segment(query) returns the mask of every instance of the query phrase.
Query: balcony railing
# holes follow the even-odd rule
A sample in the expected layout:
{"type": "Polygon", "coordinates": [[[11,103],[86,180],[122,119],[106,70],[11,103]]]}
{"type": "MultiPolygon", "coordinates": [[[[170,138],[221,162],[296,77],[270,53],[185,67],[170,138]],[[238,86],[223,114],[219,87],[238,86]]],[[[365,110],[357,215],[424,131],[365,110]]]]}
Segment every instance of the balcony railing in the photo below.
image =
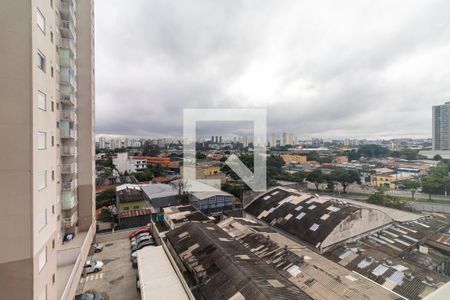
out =
{"type": "Polygon", "coordinates": [[[67,228],[70,227],[74,226],[76,224],[77,220],[77,214],[75,211],[74,214],[69,218],[64,218],[63,221],[63,226],[67,228]]]}
{"type": "Polygon", "coordinates": [[[76,139],[76,131],[73,129],[61,128],[60,135],[61,138],[64,139],[76,139]]]}
{"type": "Polygon", "coordinates": [[[74,105],[76,104],[75,89],[69,85],[64,85],[60,86],[60,99],[62,103],[74,105]]]}
{"type": "MultiPolygon", "coordinates": [[[[77,180],[75,179],[70,180],[72,181],[68,181],[62,182],[62,190],[67,192],[68,191],[73,191],[77,186],[77,180]]],[[[64,198],[64,193],[63,195],[63,200],[64,198]]]]}
{"type": "Polygon", "coordinates": [[[75,12],[75,8],[73,4],[75,2],[71,1],[61,1],[60,6],[60,12],[61,16],[64,20],[73,21],[75,22],[76,20],[75,12]]]}
{"type": "Polygon", "coordinates": [[[65,38],[61,38],[61,42],[60,47],[69,50],[74,57],[76,53],[76,48],[74,40],[65,38]]]}
{"type": "Polygon", "coordinates": [[[76,91],[77,86],[76,81],[76,69],[71,67],[67,67],[61,66],[60,73],[60,82],[62,86],[68,86],[75,91],[76,91]]]}
{"type": "Polygon", "coordinates": [[[60,28],[61,34],[63,38],[68,38],[75,39],[76,36],[75,31],[74,23],[72,21],[62,20],[61,20],[60,24],[60,28]]]}
{"type": "Polygon", "coordinates": [[[70,53],[69,49],[63,48],[60,49],[59,62],[61,67],[69,67],[74,70],[76,69],[75,59],[74,58],[72,53],[70,53]]]}
{"type": "Polygon", "coordinates": [[[76,154],[77,148],[74,146],[62,146],[61,149],[61,156],[75,156],[76,154]]]}
{"type": "Polygon", "coordinates": [[[70,163],[72,164],[62,164],[61,167],[61,174],[73,174],[77,172],[76,164],[74,163],[70,163]]]}
{"type": "Polygon", "coordinates": [[[68,121],[72,122],[76,122],[76,113],[72,110],[61,110],[60,120],[68,121]]]}
{"type": "Polygon", "coordinates": [[[71,209],[75,206],[77,201],[76,200],[75,193],[72,191],[64,191],[63,193],[62,191],[61,205],[61,209],[71,209]]]}

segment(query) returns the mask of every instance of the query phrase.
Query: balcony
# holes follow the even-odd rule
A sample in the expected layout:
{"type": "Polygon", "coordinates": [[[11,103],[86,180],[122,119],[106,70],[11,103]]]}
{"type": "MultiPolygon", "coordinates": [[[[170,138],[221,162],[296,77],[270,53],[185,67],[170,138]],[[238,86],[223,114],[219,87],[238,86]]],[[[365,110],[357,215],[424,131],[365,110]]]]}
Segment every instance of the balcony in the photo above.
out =
{"type": "Polygon", "coordinates": [[[71,88],[75,91],[77,87],[76,80],[76,72],[74,68],[70,67],[65,67],[61,66],[60,73],[60,82],[61,86],[68,86],[71,88]]]}
{"type": "Polygon", "coordinates": [[[70,50],[65,48],[60,48],[59,51],[59,63],[61,67],[68,67],[72,69],[73,70],[75,70],[76,66],[74,57],[70,50]]]}
{"type": "Polygon", "coordinates": [[[74,146],[62,146],[61,149],[61,156],[67,157],[71,156],[75,156],[76,154],[77,148],[74,146]]]}
{"type": "Polygon", "coordinates": [[[61,174],[66,175],[71,174],[75,174],[77,171],[77,165],[74,163],[70,163],[72,164],[62,164],[61,167],[61,174]]]}
{"type": "Polygon", "coordinates": [[[63,222],[62,221],[64,227],[67,228],[71,227],[75,225],[77,221],[77,214],[75,211],[72,216],[69,218],[65,218],[64,217],[63,222]]]}
{"type": "Polygon", "coordinates": [[[75,39],[76,37],[74,24],[72,21],[62,20],[61,19],[60,26],[60,31],[63,38],[66,38],[75,39]]]}
{"type": "Polygon", "coordinates": [[[70,21],[76,21],[75,10],[74,2],[72,1],[61,1],[59,9],[60,9],[60,14],[62,19],[70,21]]]}
{"type": "Polygon", "coordinates": [[[65,49],[67,49],[70,53],[71,55],[75,57],[76,52],[76,48],[74,40],[65,38],[62,38],[61,41],[60,48],[65,49]]]}
{"type": "Polygon", "coordinates": [[[76,131],[73,129],[65,128],[61,128],[60,135],[61,138],[64,139],[76,139],[76,131]]]}
{"type": "MultiPolygon", "coordinates": [[[[70,192],[74,190],[77,186],[77,181],[76,179],[72,179],[68,181],[63,181],[62,184],[62,190],[66,192],[70,192]]],[[[64,199],[64,192],[63,194],[63,201],[64,199]]]]}
{"type": "Polygon", "coordinates": [[[62,191],[61,205],[61,209],[72,209],[76,204],[76,200],[75,193],[72,191],[64,191],[63,193],[62,191]]]}
{"type": "Polygon", "coordinates": [[[66,104],[75,105],[76,103],[75,91],[74,88],[69,85],[64,85],[60,86],[60,99],[62,103],[66,104]]]}
{"type": "Polygon", "coordinates": [[[60,119],[61,120],[63,121],[76,122],[76,113],[72,110],[61,110],[60,119]]]}

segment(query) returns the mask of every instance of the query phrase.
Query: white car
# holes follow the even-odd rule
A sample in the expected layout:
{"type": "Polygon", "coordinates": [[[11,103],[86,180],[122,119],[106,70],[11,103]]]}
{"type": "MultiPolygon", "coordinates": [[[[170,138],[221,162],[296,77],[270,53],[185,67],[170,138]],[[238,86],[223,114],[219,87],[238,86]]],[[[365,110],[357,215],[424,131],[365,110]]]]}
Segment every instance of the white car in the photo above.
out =
{"type": "Polygon", "coordinates": [[[84,267],[85,270],[87,274],[94,273],[101,271],[104,265],[104,263],[100,261],[96,261],[92,260],[94,261],[87,261],[84,267]]]}
{"type": "Polygon", "coordinates": [[[148,240],[153,241],[153,238],[150,236],[143,236],[145,237],[141,237],[131,242],[131,247],[143,241],[148,240]]]}
{"type": "Polygon", "coordinates": [[[131,239],[131,242],[136,241],[136,239],[144,237],[146,237],[150,236],[150,233],[147,232],[139,234],[131,239]]]}

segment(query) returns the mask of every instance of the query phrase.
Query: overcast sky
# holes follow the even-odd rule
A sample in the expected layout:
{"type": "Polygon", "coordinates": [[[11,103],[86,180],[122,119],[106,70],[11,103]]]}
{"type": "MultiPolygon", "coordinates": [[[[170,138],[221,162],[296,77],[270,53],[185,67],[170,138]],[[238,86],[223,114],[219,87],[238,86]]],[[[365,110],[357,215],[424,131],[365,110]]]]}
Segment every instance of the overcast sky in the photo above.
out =
{"type": "MultiPolygon", "coordinates": [[[[97,133],[154,137],[182,135],[182,112],[184,108],[227,108],[248,107],[268,108],[268,132],[292,132],[300,138],[321,137],[356,138],[431,137],[431,106],[450,100],[450,0],[324,1],[277,0],[267,1],[208,0],[170,1],[147,0],[96,0],[96,107],[97,133]]],[[[229,135],[239,131],[228,126],[218,126],[217,134],[229,135]]]]}

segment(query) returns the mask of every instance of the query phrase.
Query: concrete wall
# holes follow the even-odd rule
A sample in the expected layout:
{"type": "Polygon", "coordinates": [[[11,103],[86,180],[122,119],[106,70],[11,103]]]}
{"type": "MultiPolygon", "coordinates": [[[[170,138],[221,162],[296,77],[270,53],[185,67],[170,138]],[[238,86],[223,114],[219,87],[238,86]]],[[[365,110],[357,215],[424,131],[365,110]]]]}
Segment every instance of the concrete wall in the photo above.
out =
{"type": "Polygon", "coordinates": [[[95,133],[95,117],[94,60],[94,25],[93,0],[85,0],[83,1],[77,1],[78,17],[77,63],[78,105],[78,201],[79,230],[86,231],[95,219],[95,133]]]}

